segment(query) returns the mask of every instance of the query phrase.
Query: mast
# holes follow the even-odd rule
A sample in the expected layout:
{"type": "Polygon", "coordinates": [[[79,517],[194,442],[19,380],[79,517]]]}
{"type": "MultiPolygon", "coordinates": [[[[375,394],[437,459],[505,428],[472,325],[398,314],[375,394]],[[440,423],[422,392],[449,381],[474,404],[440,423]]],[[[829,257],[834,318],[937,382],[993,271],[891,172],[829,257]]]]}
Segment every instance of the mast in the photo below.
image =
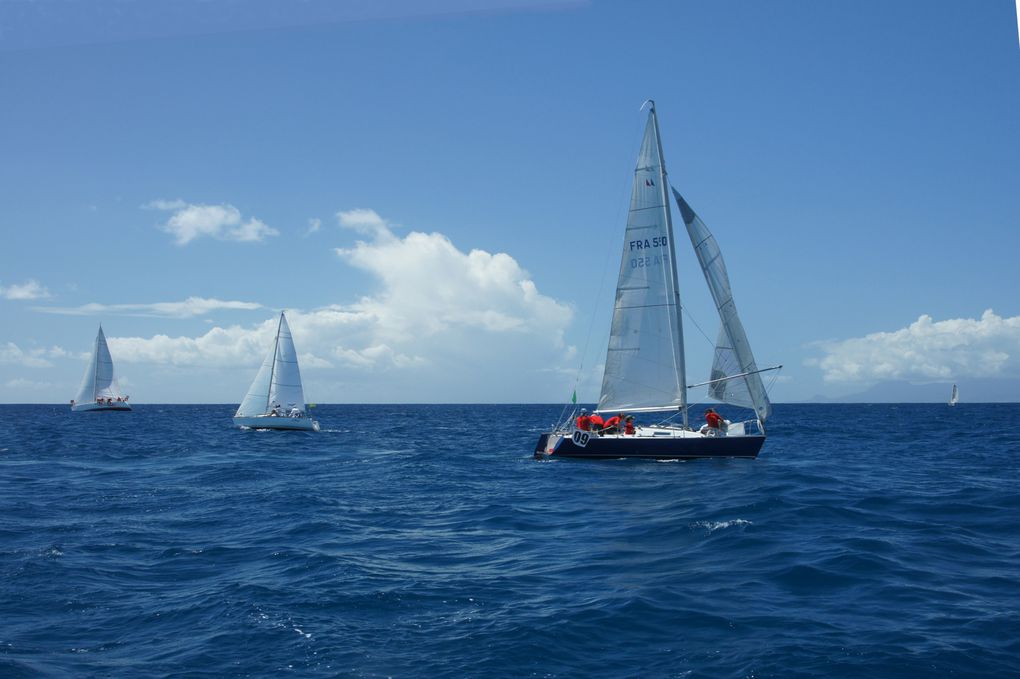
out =
{"type": "Polygon", "coordinates": [[[660,174],[660,191],[662,195],[662,202],[666,220],[674,302],[676,309],[676,315],[675,338],[673,344],[674,358],[677,366],[681,399],[682,422],[685,427],[689,425],[687,399],[685,359],[683,344],[683,335],[681,313],[682,308],[680,299],[676,266],[676,259],[674,243],[674,235],[667,191],[668,184],[663,151],[654,100],[649,100],[659,158],[660,174]]]}
{"type": "Polygon", "coordinates": [[[272,392],[272,387],[276,364],[276,360],[279,349],[279,338],[282,325],[282,320],[284,316],[284,312],[281,311],[280,319],[278,322],[278,328],[275,339],[273,359],[271,367],[270,378],[268,382],[266,408],[266,412],[268,412],[270,408],[270,399],[272,392]]]}
{"type": "Polygon", "coordinates": [[[95,402],[97,397],[96,388],[98,377],[98,368],[99,360],[98,353],[100,338],[103,334],[101,324],[94,344],[93,359],[94,366],[92,388],[92,401],[95,402]]]}

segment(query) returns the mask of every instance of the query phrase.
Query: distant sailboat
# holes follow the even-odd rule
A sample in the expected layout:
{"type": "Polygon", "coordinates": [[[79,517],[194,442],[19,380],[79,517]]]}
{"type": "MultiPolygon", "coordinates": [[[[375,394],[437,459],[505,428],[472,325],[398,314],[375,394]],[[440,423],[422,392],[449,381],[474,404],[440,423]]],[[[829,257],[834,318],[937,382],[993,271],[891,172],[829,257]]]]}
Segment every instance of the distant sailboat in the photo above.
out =
{"type": "Polygon", "coordinates": [[[297,356],[291,333],[283,312],[281,312],[275,339],[261,367],[233,418],[235,425],[248,428],[268,429],[319,431],[319,423],[306,414],[306,410],[297,356]]]}
{"type": "Polygon", "coordinates": [[[109,410],[130,411],[131,407],[128,403],[128,396],[122,395],[114,375],[114,369],[112,359],[102,327],[100,325],[89,362],[77,395],[71,402],[72,412],[109,410]]]}
{"type": "Polygon", "coordinates": [[[955,383],[952,388],[951,395],[950,399],[948,403],[949,406],[955,406],[958,402],[959,398],[959,394],[958,389],[955,383]]]}
{"type": "Polygon", "coordinates": [[[654,101],[651,105],[635,171],[601,392],[597,412],[608,414],[674,411],[680,415],[683,423],[638,427],[629,434],[619,429],[599,432],[576,427],[572,416],[538,439],[534,453],[536,458],[557,457],[682,459],[709,457],[756,457],[765,440],[764,424],[772,409],[759,373],[777,368],[758,369],[732,297],[728,277],[718,245],[706,226],[674,188],[673,194],[720,317],[721,324],[709,381],[693,385],[687,384],[674,237],[667,180],[654,101]],[[754,410],[756,419],[696,431],[689,426],[687,390],[707,385],[712,399],[754,410]]]}

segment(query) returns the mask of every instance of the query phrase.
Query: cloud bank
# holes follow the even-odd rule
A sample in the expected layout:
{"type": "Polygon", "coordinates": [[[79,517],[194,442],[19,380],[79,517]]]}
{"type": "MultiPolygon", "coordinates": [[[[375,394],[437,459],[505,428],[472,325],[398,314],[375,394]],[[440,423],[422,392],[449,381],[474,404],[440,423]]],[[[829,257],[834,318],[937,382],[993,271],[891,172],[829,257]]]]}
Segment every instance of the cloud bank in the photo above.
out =
{"type": "Polygon", "coordinates": [[[143,207],[174,213],[161,228],[175,237],[176,244],[183,246],[196,239],[205,236],[223,240],[246,242],[258,242],[270,236],[279,235],[279,232],[253,217],[244,222],[239,210],[231,204],[210,205],[204,204],[189,204],[181,200],[170,201],[164,200],[155,200],[143,207]]]}
{"type": "Polygon", "coordinates": [[[816,343],[825,355],[808,363],[822,369],[826,382],[863,382],[883,380],[950,380],[965,377],[1020,377],[1020,317],[1002,318],[989,309],[978,319],[949,319],[935,322],[930,315],[923,315],[907,327],[891,332],[881,332],[847,340],[816,343]]]}
{"type": "MultiPolygon", "coordinates": [[[[492,400],[503,400],[515,387],[523,395],[539,374],[542,380],[561,380],[549,366],[559,366],[574,348],[564,346],[564,334],[574,315],[570,306],[540,293],[526,271],[509,254],[460,249],[441,233],[412,232],[399,237],[374,210],[355,210],[338,214],[339,224],[367,237],[350,247],[334,249],[339,259],[372,275],[378,291],[346,303],[309,310],[288,310],[287,317],[295,339],[306,383],[318,376],[341,396],[309,395],[317,400],[440,400],[473,399],[486,390],[492,400]]],[[[108,337],[117,364],[144,362],[182,366],[227,367],[256,365],[263,359],[276,329],[275,315],[253,326],[214,327],[200,337],[108,337]]]]}

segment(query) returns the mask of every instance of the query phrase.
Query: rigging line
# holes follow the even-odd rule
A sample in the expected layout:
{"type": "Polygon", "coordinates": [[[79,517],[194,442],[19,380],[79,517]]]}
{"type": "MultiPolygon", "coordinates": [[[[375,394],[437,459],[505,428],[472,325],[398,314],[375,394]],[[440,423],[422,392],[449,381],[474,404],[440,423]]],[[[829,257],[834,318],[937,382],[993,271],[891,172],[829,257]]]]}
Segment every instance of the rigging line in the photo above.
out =
{"type": "Polygon", "coordinates": [[[685,306],[681,304],[681,308],[684,313],[687,317],[694,325],[702,335],[708,343],[714,347],[714,341],[710,339],[685,306]]]}

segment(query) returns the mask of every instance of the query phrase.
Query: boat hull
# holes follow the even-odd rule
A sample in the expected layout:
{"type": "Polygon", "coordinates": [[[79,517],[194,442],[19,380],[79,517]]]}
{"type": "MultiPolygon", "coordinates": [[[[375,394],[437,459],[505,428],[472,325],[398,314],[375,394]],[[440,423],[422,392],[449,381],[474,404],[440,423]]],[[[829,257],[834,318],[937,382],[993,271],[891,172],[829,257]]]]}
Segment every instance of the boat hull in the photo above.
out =
{"type": "Polygon", "coordinates": [[[307,431],[319,431],[319,422],[307,417],[284,417],[261,416],[257,417],[233,417],[234,426],[256,429],[290,430],[307,431]]]}
{"type": "Polygon", "coordinates": [[[121,402],[113,402],[112,404],[88,403],[76,404],[71,407],[72,412],[112,411],[131,411],[132,409],[130,405],[123,401],[121,402]]]}
{"type": "Polygon", "coordinates": [[[569,433],[545,433],[540,436],[534,452],[535,459],[575,458],[590,459],[635,459],[676,460],[710,458],[756,458],[764,443],[765,435],[724,436],[653,437],[637,436],[613,436],[591,437],[583,444],[569,433]]]}

